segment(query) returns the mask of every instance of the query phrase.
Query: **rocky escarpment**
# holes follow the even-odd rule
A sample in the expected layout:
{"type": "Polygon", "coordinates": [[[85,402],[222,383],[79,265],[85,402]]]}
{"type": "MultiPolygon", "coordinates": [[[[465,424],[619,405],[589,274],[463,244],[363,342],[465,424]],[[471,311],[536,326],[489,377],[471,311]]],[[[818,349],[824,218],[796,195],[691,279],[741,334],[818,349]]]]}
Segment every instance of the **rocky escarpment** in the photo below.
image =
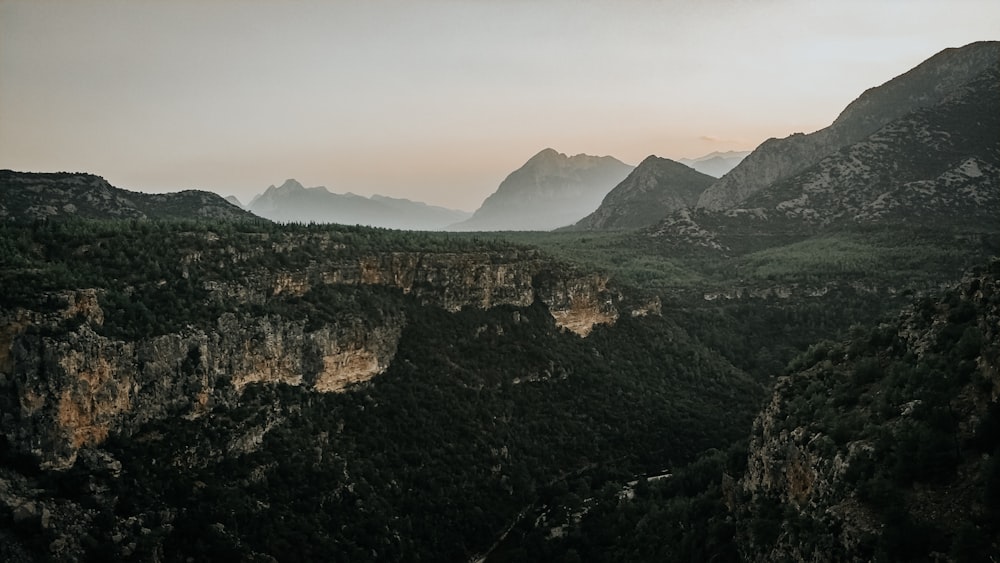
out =
{"type": "MultiPolygon", "coordinates": [[[[440,307],[453,312],[468,307],[487,309],[499,305],[527,306],[538,300],[544,303],[558,324],[584,336],[597,324],[613,322],[623,305],[621,292],[610,284],[606,276],[577,272],[567,266],[554,263],[534,250],[509,250],[489,252],[445,252],[398,251],[366,253],[360,256],[334,237],[317,235],[278,242],[261,241],[255,252],[294,253],[304,248],[320,248],[324,253],[304,267],[293,270],[278,270],[263,272],[251,279],[225,282],[210,281],[205,285],[220,300],[236,299],[242,302],[261,303],[274,296],[283,294],[302,295],[314,287],[330,284],[349,286],[371,285],[395,288],[422,304],[440,307]],[[585,310],[593,312],[582,316],[577,312],[585,310]],[[581,322],[584,317],[591,318],[593,322],[581,322]],[[570,317],[578,320],[562,322],[570,317]]],[[[228,267],[253,260],[255,255],[237,252],[231,247],[220,244],[215,248],[193,251],[183,260],[191,263],[212,260],[228,267]]]]}
{"type": "Polygon", "coordinates": [[[650,231],[652,235],[679,245],[698,245],[725,251],[743,245],[747,240],[816,233],[835,225],[845,227],[880,225],[910,226],[921,225],[930,230],[994,230],[1000,198],[1000,65],[992,64],[965,84],[951,88],[948,94],[932,106],[918,109],[890,122],[868,136],[825,157],[796,175],[775,181],[747,196],[736,206],[718,212],[704,208],[675,212],[650,231]]]}
{"type": "Polygon", "coordinates": [[[200,417],[219,404],[234,404],[247,384],[262,383],[306,386],[321,392],[337,391],[384,371],[392,359],[404,322],[402,314],[382,314],[377,324],[365,317],[348,318],[310,330],[303,321],[291,321],[278,316],[253,317],[231,313],[220,316],[214,327],[128,341],[98,335],[104,314],[97,304],[96,291],[89,290],[53,296],[65,300],[65,311],[44,316],[20,310],[3,321],[6,331],[0,346],[8,355],[1,366],[6,398],[17,402],[6,406],[5,434],[10,443],[30,445],[29,452],[44,460],[43,467],[56,468],[72,466],[79,449],[99,445],[113,432],[128,432],[145,422],[172,416],[200,417]]]}
{"type": "Polygon", "coordinates": [[[847,107],[831,126],[809,134],[796,133],[784,139],[768,139],[732,170],[704,191],[698,202],[698,207],[715,211],[728,209],[739,205],[752,195],[778,181],[794,176],[841,148],[862,140],[887,124],[917,109],[935,105],[965,83],[996,63],[1000,55],[1000,42],[977,42],[961,48],[944,50],[908,72],[864,93],[847,107]]]}
{"type": "Polygon", "coordinates": [[[961,287],[936,302],[924,299],[895,321],[844,344],[820,343],[798,361],[799,371],[778,381],[772,399],[756,420],[749,450],[748,467],[730,503],[743,523],[741,547],[748,560],[864,561],[884,557],[913,560],[946,553],[960,560],[967,554],[1000,553],[997,535],[1000,435],[996,430],[1000,405],[1000,358],[995,344],[1000,336],[1000,261],[966,278],[961,287]]]}

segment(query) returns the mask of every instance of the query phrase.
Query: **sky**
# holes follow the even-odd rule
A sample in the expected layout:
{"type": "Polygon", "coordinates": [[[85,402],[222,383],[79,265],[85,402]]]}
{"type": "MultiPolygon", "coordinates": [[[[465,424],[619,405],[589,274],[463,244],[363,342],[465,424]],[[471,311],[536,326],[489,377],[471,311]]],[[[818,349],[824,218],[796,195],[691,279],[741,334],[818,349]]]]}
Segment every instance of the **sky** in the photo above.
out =
{"type": "Polygon", "coordinates": [[[906,71],[943,49],[1000,37],[1000,3],[993,0],[613,0],[411,0],[407,1],[195,0],[0,0],[0,168],[28,171],[78,171],[101,175],[116,187],[151,192],[206,189],[244,201],[289,177],[338,193],[379,194],[472,211],[514,170],[546,146],[568,154],[610,155],[633,165],[651,154],[676,159],[729,150],[751,150],[768,138],[821,129],[862,92],[906,71]]]}

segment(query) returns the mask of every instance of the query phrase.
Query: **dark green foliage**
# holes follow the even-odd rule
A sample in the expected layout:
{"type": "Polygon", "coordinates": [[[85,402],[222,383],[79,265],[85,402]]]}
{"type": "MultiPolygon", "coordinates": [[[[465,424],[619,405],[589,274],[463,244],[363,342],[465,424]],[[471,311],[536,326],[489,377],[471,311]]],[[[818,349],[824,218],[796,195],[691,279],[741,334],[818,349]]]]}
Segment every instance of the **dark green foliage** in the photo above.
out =
{"type": "MultiPolygon", "coordinates": [[[[544,307],[525,309],[499,308],[453,314],[431,308],[413,308],[394,366],[370,385],[351,393],[318,395],[290,387],[248,389],[240,411],[214,414],[211,431],[200,421],[152,425],[141,436],[115,442],[111,449],[119,459],[128,460],[119,495],[137,500],[134,509],[149,503],[178,507],[185,521],[166,539],[171,559],[223,557],[237,545],[219,534],[217,522],[253,551],[275,554],[281,560],[462,560],[490,545],[503,527],[540,498],[582,499],[591,484],[693,459],[695,452],[739,438],[759,397],[757,388],[721,363],[677,342],[683,335],[663,320],[623,320],[618,327],[599,330],[587,341],[555,330],[544,307]],[[268,432],[261,449],[236,459],[225,459],[194,471],[151,459],[168,460],[193,447],[205,451],[220,448],[247,428],[261,423],[273,401],[298,406],[283,413],[284,422],[268,432]],[[570,495],[565,472],[580,471],[570,495]]],[[[683,478],[700,480],[690,489],[702,488],[704,476],[693,474],[683,478]]],[[[720,538],[726,530],[711,530],[720,538]]]]}
{"type": "Polygon", "coordinates": [[[584,561],[741,561],[734,542],[735,524],[724,506],[723,480],[733,468],[727,465],[727,457],[745,457],[745,450],[735,445],[729,452],[714,450],[708,451],[690,464],[677,467],[671,476],[648,482],[641,478],[630,488],[620,483],[607,483],[597,494],[584,500],[581,507],[568,511],[578,516],[554,522],[552,513],[567,508],[558,496],[546,505],[548,510],[541,519],[547,524],[538,528],[514,530],[515,539],[506,541],[488,561],[558,561],[574,555],[584,561]],[[550,535],[551,526],[561,524],[563,528],[561,535],[550,535]],[[623,492],[632,489],[632,496],[623,496],[623,492]]]}

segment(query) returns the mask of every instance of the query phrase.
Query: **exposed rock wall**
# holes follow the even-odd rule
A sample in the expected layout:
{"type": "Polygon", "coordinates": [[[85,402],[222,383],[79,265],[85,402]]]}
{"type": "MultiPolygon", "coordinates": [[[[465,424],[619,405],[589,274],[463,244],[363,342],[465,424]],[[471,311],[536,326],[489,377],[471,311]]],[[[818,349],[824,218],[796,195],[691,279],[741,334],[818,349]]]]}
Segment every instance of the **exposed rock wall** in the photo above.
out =
{"type": "MultiPolygon", "coordinates": [[[[102,317],[100,309],[87,304],[88,317],[74,330],[62,333],[52,319],[21,312],[13,316],[23,320],[3,323],[9,336],[2,343],[10,356],[0,375],[8,397],[16,397],[15,411],[4,413],[4,432],[13,444],[24,444],[50,468],[71,466],[80,448],[98,445],[113,432],[126,432],[147,421],[176,415],[194,417],[207,414],[215,403],[236,401],[244,388],[251,383],[306,385],[320,392],[342,391],[349,384],[365,380],[385,370],[393,358],[404,323],[402,314],[385,313],[380,324],[354,317],[308,332],[303,321],[290,321],[277,316],[249,317],[226,312],[211,330],[196,329],[128,342],[103,337],[94,330],[102,317]]],[[[81,310],[81,300],[72,300],[66,311],[81,310]]]]}
{"type": "MultiPolygon", "coordinates": [[[[100,335],[104,314],[99,305],[99,290],[90,289],[54,295],[66,305],[58,312],[45,314],[22,310],[0,312],[0,384],[10,405],[4,409],[3,431],[9,440],[40,457],[48,468],[70,467],[81,449],[98,445],[114,433],[127,432],[147,421],[174,416],[197,417],[209,413],[215,404],[237,401],[246,386],[254,384],[304,385],[318,392],[336,392],[380,374],[391,364],[406,321],[402,310],[386,310],[341,316],[318,327],[272,314],[253,317],[239,306],[220,316],[212,326],[191,327],[174,333],[125,341],[100,335]]],[[[421,304],[457,311],[464,307],[527,306],[539,300],[546,305],[558,325],[585,337],[596,325],[616,322],[622,298],[605,277],[558,271],[534,253],[420,253],[392,252],[368,254],[352,260],[318,260],[303,271],[263,270],[251,279],[231,282],[206,281],[211,297],[232,304],[266,304],[269,300],[300,297],[324,283],[352,286],[378,285],[396,288],[421,304]]],[[[191,263],[218,258],[209,248],[189,257],[191,263]]]]}

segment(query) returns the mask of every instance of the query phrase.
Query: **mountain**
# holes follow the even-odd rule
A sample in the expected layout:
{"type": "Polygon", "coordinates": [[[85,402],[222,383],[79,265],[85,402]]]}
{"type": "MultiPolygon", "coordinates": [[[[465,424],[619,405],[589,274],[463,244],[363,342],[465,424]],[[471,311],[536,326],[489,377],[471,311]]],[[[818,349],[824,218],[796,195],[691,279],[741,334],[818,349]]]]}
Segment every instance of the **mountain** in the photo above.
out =
{"type": "Polygon", "coordinates": [[[306,188],[294,179],[288,179],[280,187],[271,186],[264,192],[254,197],[248,205],[248,209],[259,215],[276,221],[289,222],[299,222],[334,223],[350,225],[364,225],[407,230],[440,230],[455,222],[469,217],[469,213],[428,205],[424,203],[375,195],[369,198],[350,193],[342,194],[331,193],[324,187],[306,188]]]}
{"type": "Polygon", "coordinates": [[[521,230],[550,230],[575,223],[598,207],[605,195],[628,175],[634,168],[609,156],[598,157],[581,154],[570,157],[548,147],[529,159],[523,166],[511,173],[468,220],[452,225],[450,230],[469,231],[521,230]]]}
{"type": "Polygon", "coordinates": [[[99,176],[81,173],[34,173],[0,170],[0,220],[27,221],[42,219],[75,217],[94,219],[259,219],[211,192],[192,190],[163,194],[149,194],[116,188],[99,176]]]}
{"type": "Polygon", "coordinates": [[[682,158],[677,161],[681,163],[705,174],[718,178],[727,173],[739,164],[752,151],[732,151],[720,152],[716,151],[707,155],[693,159],[682,158]]]}
{"type": "Polygon", "coordinates": [[[710,210],[720,210],[735,207],[756,192],[776,182],[791,177],[844,147],[863,140],[891,122],[917,109],[934,106],[955,89],[996,63],[1000,56],[1000,42],[991,41],[973,43],[964,47],[945,49],[908,72],[864,93],[847,107],[830,126],[810,134],[797,133],[783,139],[769,139],[757,148],[736,167],[706,190],[699,200],[698,206],[710,210]]]}
{"type": "Polygon", "coordinates": [[[226,197],[225,196],[225,200],[230,203],[242,209],[244,207],[242,203],[236,196],[231,195],[226,197]]]}
{"type": "Polygon", "coordinates": [[[702,193],[715,179],[680,163],[653,155],[646,158],[619,184],[607,194],[598,209],[572,226],[571,230],[602,230],[635,229],[654,225],[671,212],[694,206],[702,193]]]}
{"type": "MultiPolygon", "coordinates": [[[[885,123],[877,130],[821,158],[795,167],[803,170],[750,191],[724,211],[703,206],[688,214],[669,217],[655,231],[658,236],[723,249],[780,233],[812,233],[831,226],[920,225],[945,234],[952,229],[995,233],[1000,209],[1000,64],[996,60],[962,83],[940,73],[933,75],[951,87],[935,89],[937,100],[887,120],[868,114],[869,120],[885,123]]],[[[960,77],[967,77],[969,66],[961,65],[953,68],[960,77]]],[[[700,197],[699,206],[705,201],[706,194],[720,185],[717,181],[700,197]]],[[[862,97],[873,100],[866,107],[876,107],[877,95],[862,97]]],[[[738,176],[739,167],[720,181],[738,176]]],[[[775,153],[763,149],[758,149],[767,159],[775,153]]],[[[859,112],[848,108],[843,114],[855,116],[859,112]]],[[[928,62],[916,68],[926,73],[928,62]]]]}
{"type": "Polygon", "coordinates": [[[995,228],[1000,210],[1000,66],[998,62],[970,81],[954,89],[938,103],[918,109],[892,121],[864,139],[845,147],[791,178],[774,183],[750,196],[740,204],[741,208],[760,210],[769,216],[818,224],[841,222],[870,223],[946,220],[968,226],[977,225],[995,228]]]}

